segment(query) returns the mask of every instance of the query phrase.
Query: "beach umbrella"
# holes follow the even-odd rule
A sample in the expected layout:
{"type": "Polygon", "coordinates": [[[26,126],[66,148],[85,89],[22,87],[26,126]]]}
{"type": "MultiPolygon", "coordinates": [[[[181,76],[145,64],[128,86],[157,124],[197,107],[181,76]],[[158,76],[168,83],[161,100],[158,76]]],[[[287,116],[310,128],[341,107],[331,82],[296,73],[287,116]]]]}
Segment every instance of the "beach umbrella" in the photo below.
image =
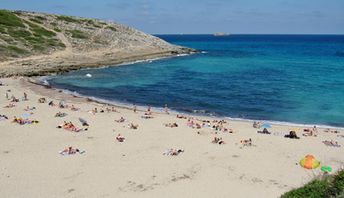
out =
{"type": "Polygon", "coordinates": [[[320,166],[320,162],[318,160],[317,161],[313,155],[307,155],[302,159],[300,161],[300,165],[305,168],[308,169],[314,169],[320,166]]]}
{"type": "Polygon", "coordinates": [[[28,113],[24,113],[23,115],[22,113],[22,117],[25,119],[28,119],[30,115],[28,113]]]}
{"type": "Polygon", "coordinates": [[[87,121],[85,119],[81,118],[79,118],[79,120],[82,124],[84,126],[89,126],[87,121]]]}
{"type": "Polygon", "coordinates": [[[264,122],[262,126],[262,128],[271,128],[271,126],[268,122],[264,122]]]}

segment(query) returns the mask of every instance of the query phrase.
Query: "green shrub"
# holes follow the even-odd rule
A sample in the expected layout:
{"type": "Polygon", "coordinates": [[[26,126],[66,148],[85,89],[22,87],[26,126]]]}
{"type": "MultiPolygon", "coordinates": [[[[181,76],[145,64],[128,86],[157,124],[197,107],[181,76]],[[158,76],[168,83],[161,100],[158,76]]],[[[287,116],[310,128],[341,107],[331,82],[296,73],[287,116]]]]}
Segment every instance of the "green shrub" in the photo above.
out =
{"type": "Polygon", "coordinates": [[[28,31],[23,29],[13,28],[8,28],[7,33],[8,31],[8,35],[9,35],[15,39],[17,40],[20,39],[26,39],[26,38],[31,36],[32,35],[31,32],[28,31]]]}
{"type": "Polygon", "coordinates": [[[33,32],[35,36],[42,37],[42,36],[51,37],[56,36],[56,33],[45,29],[45,28],[39,26],[30,22],[27,22],[27,23],[30,27],[31,31],[33,32]]]}
{"type": "Polygon", "coordinates": [[[2,26],[0,26],[0,33],[7,34],[6,28],[2,26]]]}
{"type": "Polygon", "coordinates": [[[38,19],[36,20],[45,21],[46,19],[47,18],[40,16],[34,16],[34,18],[38,19]]]}
{"type": "Polygon", "coordinates": [[[109,29],[113,31],[117,31],[118,30],[114,27],[112,26],[108,26],[105,28],[109,29]]]}
{"type": "Polygon", "coordinates": [[[282,195],[281,198],[305,198],[303,197],[312,198],[335,198],[344,197],[344,170],[340,170],[337,174],[330,176],[330,175],[322,177],[323,178],[313,180],[302,187],[295,189],[292,190],[282,195]]]}
{"type": "Polygon", "coordinates": [[[340,195],[344,193],[344,170],[343,170],[339,172],[334,178],[332,185],[331,191],[332,191],[334,195],[340,195]]]}
{"type": "Polygon", "coordinates": [[[59,25],[55,22],[51,22],[50,25],[53,25],[51,26],[55,27],[59,25]]]}
{"type": "Polygon", "coordinates": [[[44,22],[35,18],[30,18],[30,22],[31,21],[41,24],[44,22]]]}
{"type": "Polygon", "coordinates": [[[69,30],[69,32],[70,32],[72,37],[74,38],[85,39],[89,37],[83,32],[79,30],[69,30]]]}
{"type": "Polygon", "coordinates": [[[54,31],[59,32],[61,32],[61,29],[57,28],[59,27],[54,27],[54,31]]]}
{"type": "Polygon", "coordinates": [[[80,23],[81,21],[72,17],[60,15],[61,16],[57,16],[56,19],[68,22],[76,23],[80,23]]]}
{"type": "Polygon", "coordinates": [[[18,17],[13,13],[9,11],[4,10],[0,10],[0,26],[2,25],[6,26],[19,27],[25,27],[21,19],[18,17]]]}
{"type": "Polygon", "coordinates": [[[46,48],[44,46],[37,44],[36,44],[32,46],[33,48],[33,50],[38,51],[44,51],[46,48]]]}
{"type": "Polygon", "coordinates": [[[4,35],[0,35],[0,39],[1,39],[7,42],[13,42],[14,41],[10,36],[4,35]]]}
{"type": "Polygon", "coordinates": [[[96,22],[97,21],[90,19],[86,19],[88,20],[82,20],[86,22],[87,22],[88,25],[91,25],[97,28],[102,28],[102,26],[96,22]]]}
{"type": "Polygon", "coordinates": [[[22,49],[12,45],[10,45],[6,47],[10,52],[13,52],[17,54],[24,54],[28,53],[28,51],[24,49],[22,49]]]}
{"type": "Polygon", "coordinates": [[[315,180],[311,182],[302,187],[288,192],[281,196],[281,198],[324,198],[324,197],[328,196],[327,191],[327,190],[329,187],[329,182],[326,180],[315,180]]]}

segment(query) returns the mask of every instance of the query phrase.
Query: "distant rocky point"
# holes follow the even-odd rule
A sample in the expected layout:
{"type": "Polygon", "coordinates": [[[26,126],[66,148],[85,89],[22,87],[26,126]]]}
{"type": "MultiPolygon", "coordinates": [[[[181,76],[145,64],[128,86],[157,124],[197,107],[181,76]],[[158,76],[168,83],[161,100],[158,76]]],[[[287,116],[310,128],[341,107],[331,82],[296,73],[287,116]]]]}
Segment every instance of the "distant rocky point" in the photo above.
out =
{"type": "Polygon", "coordinates": [[[170,44],[154,36],[149,35],[129,27],[115,23],[92,19],[21,11],[16,11],[0,10],[0,76],[24,75],[28,76],[43,75],[51,73],[59,73],[82,68],[103,66],[110,65],[137,60],[193,53],[195,50],[170,44]]]}

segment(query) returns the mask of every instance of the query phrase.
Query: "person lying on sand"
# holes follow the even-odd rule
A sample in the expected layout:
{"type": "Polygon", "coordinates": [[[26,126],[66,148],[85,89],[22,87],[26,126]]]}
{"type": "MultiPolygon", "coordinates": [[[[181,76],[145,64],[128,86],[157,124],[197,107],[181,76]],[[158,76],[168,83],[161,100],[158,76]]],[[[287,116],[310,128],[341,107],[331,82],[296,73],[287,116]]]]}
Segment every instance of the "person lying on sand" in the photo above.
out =
{"type": "Polygon", "coordinates": [[[178,127],[178,125],[175,121],[174,123],[170,123],[164,124],[166,128],[167,127],[172,127],[170,128],[178,127]]]}
{"type": "Polygon", "coordinates": [[[115,109],[116,108],[112,106],[111,110],[112,112],[121,113],[119,111],[115,109]]]}
{"type": "Polygon", "coordinates": [[[287,138],[296,139],[300,139],[297,135],[295,131],[290,131],[289,134],[288,134],[283,137],[287,138]]]}
{"type": "Polygon", "coordinates": [[[329,133],[339,133],[339,131],[334,129],[335,130],[331,130],[330,128],[328,128],[324,130],[324,132],[329,133]]]}
{"type": "Polygon", "coordinates": [[[266,134],[270,134],[272,133],[268,131],[267,128],[264,128],[263,131],[257,131],[257,133],[266,134]]]}
{"type": "Polygon", "coordinates": [[[246,139],[240,141],[240,143],[244,146],[252,146],[252,140],[250,137],[248,140],[244,140],[246,139]]]}
{"type": "Polygon", "coordinates": [[[5,115],[0,115],[0,121],[3,120],[7,119],[9,118],[5,115]]]}
{"type": "Polygon", "coordinates": [[[31,109],[28,105],[24,110],[25,111],[29,111],[37,109],[35,108],[37,107],[31,107],[31,109]]]}
{"type": "Polygon", "coordinates": [[[16,106],[12,103],[9,104],[3,107],[6,108],[12,108],[16,106]]]}
{"type": "Polygon", "coordinates": [[[305,132],[301,135],[306,136],[315,136],[316,138],[317,134],[317,129],[315,125],[313,128],[314,129],[307,128],[303,130],[305,132]]]}
{"type": "Polygon", "coordinates": [[[98,114],[98,109],[96,108],[95,107],[92,111],[92,113],[94,116],[97,112],[98,114]]]}
{"type": "Polygon", "coordinates": [[[225,144],[225,142],[221,139],[223,138],[219,138],[215,136],[213,140],[212,139],[212,143],[222,145],[220,144],[225,144]]]}
{"type": "Polygon", "coordinates": [[[40,103],[45,103],[46,101],[46,99],[44,98],[39,98],[38,101],[40,103]]]}
{"type": "MultiPolygon", "coordinates": [[[[67,122],[65,120],[63,125],[60,125],[56,128],[62,128],[69,131],[74,132],[79,132],[83,129],[79,128],[78,128],[71,122],[67,122]]],[[[85,130],[87,130],[86,128],[85,130]]]]}
{"type": "Polygon", "coordinates": [[[39,123],[39,121],[35,120],[24,119],[22,118],[17,118],[15,115],[14,118],[12,122],[13,122],[17,123],[21,125],[28,124],[32,124],[39,123]]]}
{"type": "Polygon", "coordinates": [[[69,147],[59,152],[61,155],[72,155],[77,153],[82,154],[86,151],[80,151],[80,150],[76,148],[77,149],[72,148],[72,146],[69,147]]]}
{"type": "Polygon", "coordinates": [[[146,112],[145,114],[141,116],[141,118],[146,119],[150,119],[155,118],[151,115],[148,115],[146,112]]]}
{"type": "Polygon", "coordinates": [[[78,111],[80,109],[78,108],[73,105],[71,105],[71,110],[74,111],[78,111]]]}
{"type": "Polygon", "coordinates": [[[124,142],[125,138],[120,134],[118,134],[116,138],[116,140],[120,142],[124,142]]]}
{"type": "Polygon", "coordinates": [[[125,120],[122,116],[120,119],[116,120],[115,121],[115,122],[122,123],[126,121],[126,118],[125,120]]]}
{"type": "Polygon", "coordinates": [[[16,97],[12,95],[11,98],[11,102],[19,102],[19,99],[15,98],[16,97]]]}
{"type": "Polygon", "coordinates": [[[136,124],[136,125],[132,123],[130,123],[129,125],[128,123],[128,128],[133,129],[138,129],[138,126],[140,125],[136,124]]]}
{"type": "Polygon", "coordinates": [[[325,141],[321,141],[327,146],[337,147],[341,147],[341,145],[339,145],[337,141],[331,140],[332,141],[326,140],[325,141]]]}
{"type": "Polygon", "coordinates": [[[65,113],[63,113],[59,111],[59,112],[55,114],[55,117],[64,117],[68,115],[65,113]]]}
{"type": "Polygon", "coordinates": [[[163,154],[163,155],[172,156],[176,156],[185,151],[182,149],[176,149],[170,148],[172,149],[167,149],[163,154]]]}
{"type": "Polygon", "coordinates": [[[54,102],[52,101],[51,100],[48,104],[48,105],[53,107],[54,106],[55,106],[54,102]]]}
{"type": "Polygon", "coordinates": [[[187,119],[187,117],[186,116],[177,114],[176,117],[176,118],[183,119],[187,119]]]}
{"type": "Polygon", "coordinates": [[[254,121],[253,126],[253,128],[261,128],[262,127],[262,123],[258,121],[254,121]]]}

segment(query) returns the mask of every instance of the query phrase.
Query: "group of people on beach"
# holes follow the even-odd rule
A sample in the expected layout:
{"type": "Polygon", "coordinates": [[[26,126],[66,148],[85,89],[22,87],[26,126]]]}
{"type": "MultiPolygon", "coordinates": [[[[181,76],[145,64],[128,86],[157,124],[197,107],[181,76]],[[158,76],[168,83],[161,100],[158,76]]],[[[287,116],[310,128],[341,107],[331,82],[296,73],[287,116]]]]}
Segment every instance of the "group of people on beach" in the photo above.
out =
{"type": "MultiPolygon", "coordinates": [[[[177,114],[175,118],[186,120],[186,125],[191,128],[196,129],[200,129],[205,128],[215,130],[215,134],[219,134],[216,132],[222,132],[233,133],[232,129],[228,127],[228,124],[226,120],[206,120],[184,115],[177,114]]],[[[68,105],[63,101],[59,101],[57,105],[52,100],[47,104],[50,106],[56,106],[61,109],[69,109],[72,111],[78,111],[81,110],[73,105],[68,105]]],[[[70,122],[63,121],[65,122],[63,124],[58,126],[58,128],[62,128],[69,131],[75,132],[79,132],[83,130],[82,128],[79,128],[74,124],[70,121],[70,122]]],[[[111,112],[115,112],[119,113],[114,106],[103,106],[100,110],[96,107],[90,111],[94,116],[98,113],[111,112]],[[105,111],[102,109],[105,108],[105,111]]],[[[303,130],[303,136],[307,137],[310,136],[318,136],[318,130],[315,125],[313,128],[307,128],[303,130]]],[[[26,118],[20,118],[14,117],[13,122],[23,125],[23,124],[27,124],[38,123],[38,120],[30,120],[26,118]]],[[[168,155],[175,156],[185,151],[182,149],[176,149],[172,148],[168,149],[164,152],[164,155],[168,155]]],[[[80,153],[80,149],[75,149],[70,146],[59,153],[69,155],[71,154],[80,153]]],[[[12,102],[8,107],[15,107],[14,103],[21,101],[13,95],[9,97],[9,91],[6,91],[6,99],[12,102]]],[[[144,111],[142,118],[153,118],[153,114],[151,106],[148,106],[146,111],[144,111]]],[[[215,136],[212,140],[211,143],[222,145],[227,143],[220,137],[215,136]]],[[[290,132],[283,137],[294,139],[298,139],[301,137],[298,137],[296,131],[291,130],[290,132]]],[[[331,140],[327,140],[322,142],[328,146],[340,147],[338,142],[331,140]]],[[[252,138],[239,141],[242,146],[252,146],[252,138]]],[[[123,142],[127,139],[121,134],[119,132],[115,138],[119,142],[123,142]]],[[[265,125],[258,121],[253,121],[253,128],[261,128],[265,125]]],[[[130,129],[138,129],[139,125],[132,122],[128,123],[130,123],[126,126],[130,129]]],[[[179,126],[176,121],[171,123],[163,124],[167,127],[175,128],[179,126]]],[[[55,114],[55,117],[64,117],[68,115],[59,111],[59,112],[55,114]]],[[[262,128],[264,129],[257,133],[272,134],[267,128],[262,128]]],[[[28,95],[25,91],[23,94],[22,101],[26,101],[29,100],[28,95]]],[[[122,116],[115,122],[122,123],[128,121],[122,116]]],[[[163,109],[163,113],[169,114],[169,109],[166,103],[163,109]]],[[[25,111],[31,111],[36,109],[36,107],[32,107],[26,106],[25,111]]],[[[45,98],[39,98],[38,101],[39,103],[43,103],[47,102],[45,98]]],[[[0,115],[0,119],[8,119],[8,117],[4,115],[0,115]]],[[[137,107],[134,103],[133,110],[137,114],[137,107]]],[[[339,133],[338,131],[328,130],[328,132],[339,133]]],[[[84,125],[88,127],[88,123],[80,121],[84,125]]]]}
{"type": "MultiPolygon", "coordinates": [[[[214,121],[206,120],[196,119],[192,117],[187,117],[187,126],[191,128],[197,129],[206,128],[210,128],[218,132],[224,132],[224,133],[228,132],[229,133],[233,133],[233,131],[232,129],[225,126],[228,123],[224,120],[212,120],[214,121]]],[[[186,118],[183,116],[177,115],[177,118],[184,119],[186,118]]]]}

